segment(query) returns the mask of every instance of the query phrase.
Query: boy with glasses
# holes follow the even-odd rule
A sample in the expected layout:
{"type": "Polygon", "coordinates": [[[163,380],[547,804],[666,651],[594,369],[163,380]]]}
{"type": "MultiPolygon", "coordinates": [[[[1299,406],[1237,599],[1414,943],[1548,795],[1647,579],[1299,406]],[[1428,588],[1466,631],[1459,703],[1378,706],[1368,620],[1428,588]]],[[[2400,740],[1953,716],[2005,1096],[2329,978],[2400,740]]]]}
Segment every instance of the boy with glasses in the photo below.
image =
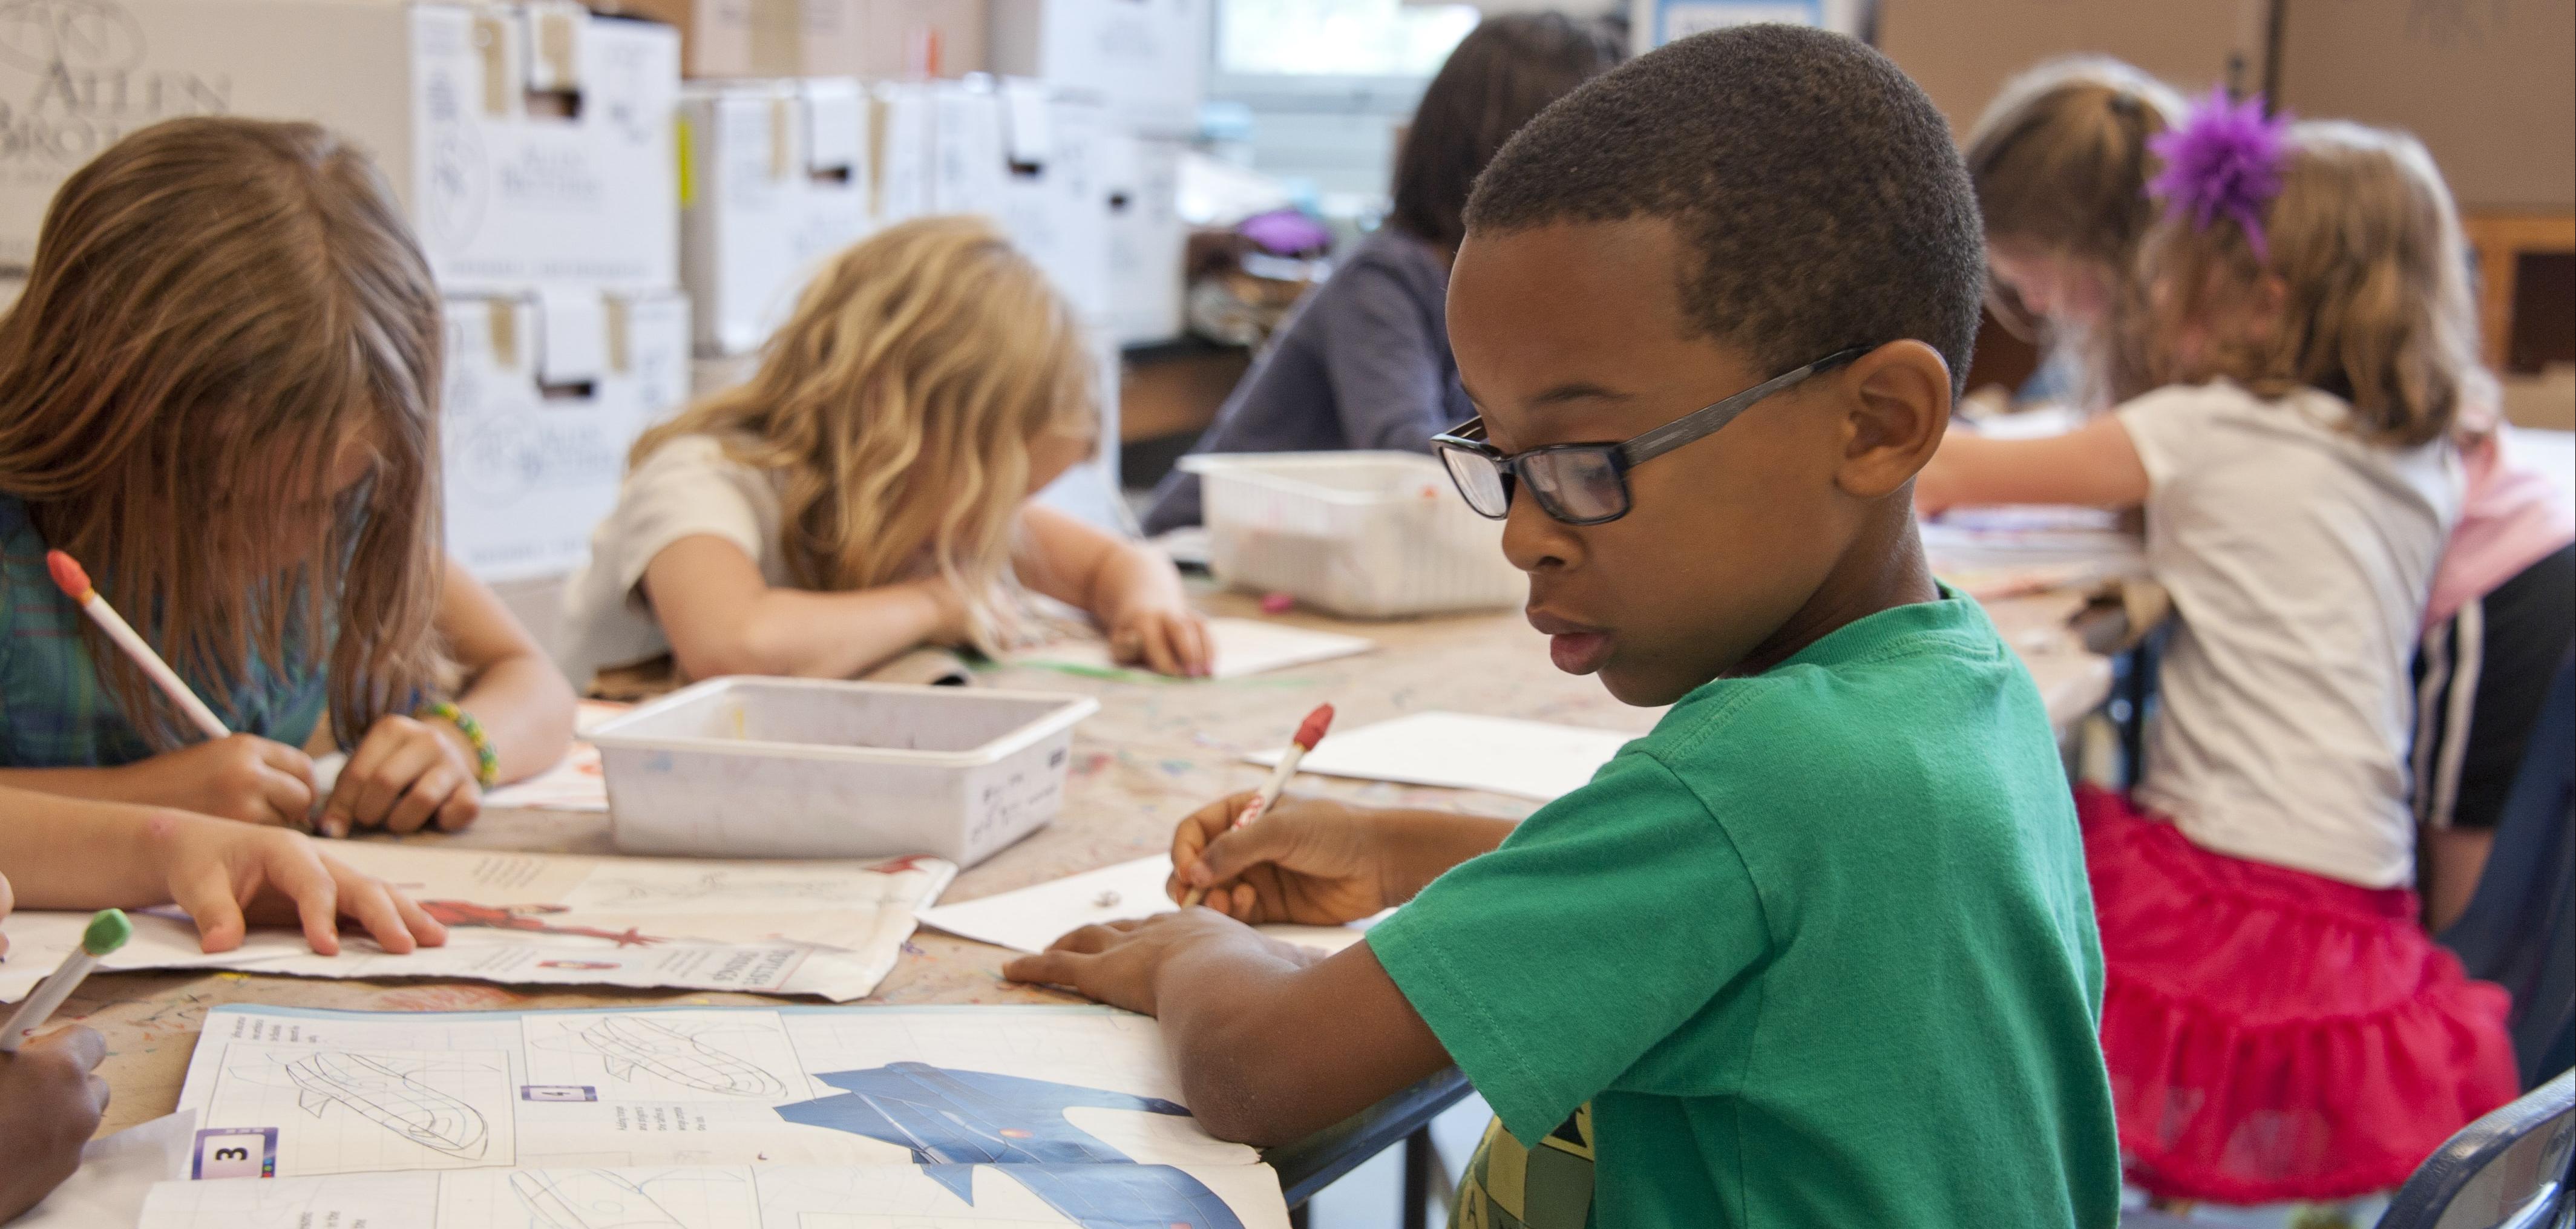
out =
{"type": "Polygon", "coordinates": [[[1754,25],[1678,41],[1580,88],[1521,130],[1477,184],[1449,295],[1450,340],[1480,417],[1437,442],[1470,504],[1505,521],[1504,552],[1532,578],[1528,613],[1561,670],[1597,674],[1619,699],[1673,709],[1586,785],[1521,822],[1293,800],[1232,831],[1244,795],[1202,809],[1175,836],[1173,895],[1203,887],[1210,908],[1078,931],[1007,971],[1162,1017],[1192,1111],[1221,1136],[1277,1144],[1321,1128],[1454,1061],[1498,1112],[1460,1213],[1486,1225],[2113,1226],[2119,1178],[2108,1087],[2095,1037],[2103,981],[2076,821],[2040,696],[1977,605],[1932,581],[1911,517],[1910,482],[1938,446],[1977,323],[1983,267],[1974,197],[1939,113],[1888,61],[1854,41],[1798,28],[1754,25]],[[1347,921],[1405,904],[1347,951],[1325,958],[1265,940],[1242,921],[1347,921]]]}

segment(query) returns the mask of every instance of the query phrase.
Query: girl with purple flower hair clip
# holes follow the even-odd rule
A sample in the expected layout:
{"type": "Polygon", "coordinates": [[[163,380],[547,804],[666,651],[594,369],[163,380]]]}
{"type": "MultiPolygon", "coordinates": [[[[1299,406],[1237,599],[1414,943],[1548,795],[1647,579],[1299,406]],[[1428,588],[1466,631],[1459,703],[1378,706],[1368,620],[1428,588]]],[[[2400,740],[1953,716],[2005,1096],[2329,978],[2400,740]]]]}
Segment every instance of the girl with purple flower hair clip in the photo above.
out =
{"type": "Polygon", "coordinates": [[[2053,440],[1991,440],[1953,431],[1915,485],[1918,507],[2050,502],[2145,510],[2147,564],[2177,613],[2138,786],[2128,795],[2079,786],[2077,801],[2107,972],[2101,1031],[2128,1178],[2162,1202],[2340,1201],[2395,1187],[2452,1132],[2519,1091],[2502,989],[2470,978],[2418,922],[2415,819],[2409,796],[2414,647],[2437,565],[2462,506],[2455,423],[2485,396],[2455,210],[2438,171],[2413,137],[2346,123],[2293,122],[2215,97],[2154,146],[2166,165],[2150,185],[2164,212],[2142,242],[2135,343],[2142,370],[2163,386],[2053,440]]]}

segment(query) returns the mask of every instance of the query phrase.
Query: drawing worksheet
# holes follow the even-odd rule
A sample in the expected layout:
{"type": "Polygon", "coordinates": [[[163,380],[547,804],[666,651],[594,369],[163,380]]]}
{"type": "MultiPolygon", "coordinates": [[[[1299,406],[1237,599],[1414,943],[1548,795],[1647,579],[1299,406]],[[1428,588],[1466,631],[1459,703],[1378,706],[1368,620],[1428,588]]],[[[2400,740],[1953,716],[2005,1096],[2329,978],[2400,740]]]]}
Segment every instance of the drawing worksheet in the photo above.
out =
{"type": "Polygon", "coordinates": [[[211,1229],[236,1225],[586,1229],[592,1226],[683,1226],[687,1229],[939,1229],[952,1225],[1186,1225],[1228,1229],[1285,1225],[1277,1180],[1250,1148],[1209,1137],[1187,1113],[1152,1019],[1090,1007],[775,1008],[729,1007],[482,1013],[351,1013],[233,1005],[209,1012],[179,1102],[199,1118],[186,1181],[156,1187],[142,1222],[149,1229],[211,1229]]]}
{"type": "MultiPolygon", "coordinates": [[[[110,969],[213,967],[286,975],[347,978],[438,976],[518,984],[581,984],[751,991],[845,1001],[869,994],[892,967],[916,925],[915,912],[935,900],[956,872],[952,864],[923,856],[880,861],[777,862],[575,857],[365,841],[333,842],[333,856],[404,889],[450,930],[446,946],[391,956],[353,933],[336,958],[314,955],[296,930],[259,930],[231,953],[203,954],[194,925],[171,909],[134,914],[136,937],[103,963],[110,969]]],[[[88,914],[30,912],[7,918],[12,958],[0,968],[0,998],[18,998],[77,942],[88,914]]]]}

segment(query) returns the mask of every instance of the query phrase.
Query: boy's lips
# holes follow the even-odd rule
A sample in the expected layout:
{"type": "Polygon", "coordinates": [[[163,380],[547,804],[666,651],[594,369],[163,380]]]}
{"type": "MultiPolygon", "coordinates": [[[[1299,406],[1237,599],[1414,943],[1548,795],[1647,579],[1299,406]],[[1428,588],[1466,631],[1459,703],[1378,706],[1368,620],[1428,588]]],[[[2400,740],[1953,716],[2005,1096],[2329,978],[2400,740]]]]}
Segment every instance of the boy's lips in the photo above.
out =
{"type": "Polygon", "coordinates": [[[1557,668],[1569,674],[1584,675],[1598,670],[1608,658],[1612,647],[1612,636],[1607,630],[1571,621],[1541,610],[1533,609],[1526,612],[1527,619],[1534,628],[1549,636],[1551,658],[1557,668]]]}

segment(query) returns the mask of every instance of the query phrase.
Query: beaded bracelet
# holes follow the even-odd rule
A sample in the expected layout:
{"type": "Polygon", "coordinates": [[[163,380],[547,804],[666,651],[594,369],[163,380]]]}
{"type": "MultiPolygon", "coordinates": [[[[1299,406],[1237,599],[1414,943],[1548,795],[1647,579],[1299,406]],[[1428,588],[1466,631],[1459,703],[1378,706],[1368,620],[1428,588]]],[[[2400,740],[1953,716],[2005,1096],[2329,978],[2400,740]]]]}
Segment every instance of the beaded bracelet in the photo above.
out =
{"type": "Polygon", "coordinates": [[[476,773],[478,785],[485,790],[496,785],[498,765],[497,753],[480,722],[451,702],[442,700],[424,704],[414,713],[417,718],[445,721],[461,732],[473,749],[477,762],[476,773]]]}

